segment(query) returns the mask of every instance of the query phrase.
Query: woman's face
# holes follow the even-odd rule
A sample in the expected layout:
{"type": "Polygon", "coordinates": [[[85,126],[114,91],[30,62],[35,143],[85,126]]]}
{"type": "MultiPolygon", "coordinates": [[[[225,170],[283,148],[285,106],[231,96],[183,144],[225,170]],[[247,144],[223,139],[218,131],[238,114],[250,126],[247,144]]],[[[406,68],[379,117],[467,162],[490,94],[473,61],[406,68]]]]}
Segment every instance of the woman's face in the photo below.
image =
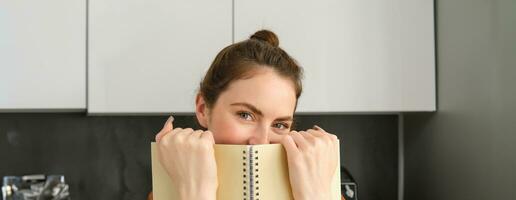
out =
{"type": "Polygon", "coordinates": [[[221,93],[212,109],[208,109],[205,104],[203,99],[199,96],[196,103],[196,111],[197,117],[201,125],[205,127],[213,133],[216,144],[259,144],[278,143],[283,135],[289,132],[292,125],[292,121],[296,103],[296,96],[294,86],[291,80],[281,77],[270,68],[265,67],[258,70],[251,78],[232,81],[224,92],[221,93]]]}

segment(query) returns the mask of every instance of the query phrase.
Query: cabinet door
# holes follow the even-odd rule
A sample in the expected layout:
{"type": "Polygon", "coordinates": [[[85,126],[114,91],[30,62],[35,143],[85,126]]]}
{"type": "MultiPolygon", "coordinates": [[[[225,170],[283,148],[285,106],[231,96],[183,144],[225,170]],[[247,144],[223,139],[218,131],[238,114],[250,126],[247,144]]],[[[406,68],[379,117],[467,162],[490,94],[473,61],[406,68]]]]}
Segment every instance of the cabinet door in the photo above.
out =
{"type": "Polygon", "coordinates": [[[324,0],[320,1],[298,0],[289,0],[279,1],[267,0],[255,1],[244,0],[235,2],[235,41],[245,39],[258,29],[265,28],[274,31],[279,37],[281,46],[296,59],[305,68],[304,90],[299,103],[298,112],[305,113],[374,112],[431,111],[435,110],[435,79],[434,44],[433,0],[396,0],[392,1],[374,0],[367,1],[359,0],[324,0]]]}
{"type": "Polygon", "coordinates": [[[175,113],[194,112],[195,96],[202,77],[216,55],[222,48],[232,43],[232,0],[216,1],[184,0],[89,0],[89,26],[88,113],[93,114],[115,114],[120,113],[131,114],[154,113],[175,113]]]}
{"type": "Polygon", "coordinates": [[[49,110],[54,111],[85,110],[86,105],[86,24],[86,0],[55,0],[41,1],[19,0],[1,0],[0,5],[0,111],[9,112],[49,110]]]}

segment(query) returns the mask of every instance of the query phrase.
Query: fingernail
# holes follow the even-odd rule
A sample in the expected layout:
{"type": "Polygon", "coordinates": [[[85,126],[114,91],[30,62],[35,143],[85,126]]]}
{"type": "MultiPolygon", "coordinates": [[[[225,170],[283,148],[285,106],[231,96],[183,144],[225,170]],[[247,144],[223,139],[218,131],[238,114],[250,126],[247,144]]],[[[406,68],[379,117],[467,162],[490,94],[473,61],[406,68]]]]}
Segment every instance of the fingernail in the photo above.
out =
{"type": "Polygon", "coordinates": [[[168,116],[170,117],[166,120],[172,122],[174,121],[174,117],[172,116],[168,116]]]}
{"type": "Polygon", "coordinates": [[[314,125],[314,129],[315,127],[318,131],[319,130],[326,131],[320,127],[316,125],[314,125]]]}

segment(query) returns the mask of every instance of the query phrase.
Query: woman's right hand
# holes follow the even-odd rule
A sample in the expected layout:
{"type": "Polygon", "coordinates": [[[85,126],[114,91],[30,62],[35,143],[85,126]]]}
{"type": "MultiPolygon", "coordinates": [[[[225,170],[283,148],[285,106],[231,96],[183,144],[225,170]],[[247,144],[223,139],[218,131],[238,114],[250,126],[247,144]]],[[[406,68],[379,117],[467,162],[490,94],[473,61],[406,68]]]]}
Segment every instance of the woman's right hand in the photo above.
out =
{"type": "Polygon", "coordinates": [[[216,199],[216,193],[218,185],[217,178],[217,172],[213,146],[215,142],[214,141],[213,135],[210,131],[194,130],[190,128],[173,128],[173,117],[170,117],[166,122],[162,130],[156,136],[158,159],[169,175],[177,189],[180,199],[216,199]]]}

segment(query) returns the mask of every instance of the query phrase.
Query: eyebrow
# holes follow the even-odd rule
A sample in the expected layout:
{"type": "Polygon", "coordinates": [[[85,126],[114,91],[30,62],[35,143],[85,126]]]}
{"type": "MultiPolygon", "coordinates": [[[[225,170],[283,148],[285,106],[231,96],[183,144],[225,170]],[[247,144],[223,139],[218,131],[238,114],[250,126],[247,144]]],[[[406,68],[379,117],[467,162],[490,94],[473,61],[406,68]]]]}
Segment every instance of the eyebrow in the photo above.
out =
{"type": "MultiPolygon", "coordinates": [[[[230,104],[232,106],[243,106],[249,109],[253,112],[259,114],[257,115],[263,116],[263,114],[259,109],[252,105],[248,103],[242,102],[239,102],[230,104]]],[[[274,121],[293,121],[293,118],[290,116],[286,116],[278,118],[274,121]]]]}

